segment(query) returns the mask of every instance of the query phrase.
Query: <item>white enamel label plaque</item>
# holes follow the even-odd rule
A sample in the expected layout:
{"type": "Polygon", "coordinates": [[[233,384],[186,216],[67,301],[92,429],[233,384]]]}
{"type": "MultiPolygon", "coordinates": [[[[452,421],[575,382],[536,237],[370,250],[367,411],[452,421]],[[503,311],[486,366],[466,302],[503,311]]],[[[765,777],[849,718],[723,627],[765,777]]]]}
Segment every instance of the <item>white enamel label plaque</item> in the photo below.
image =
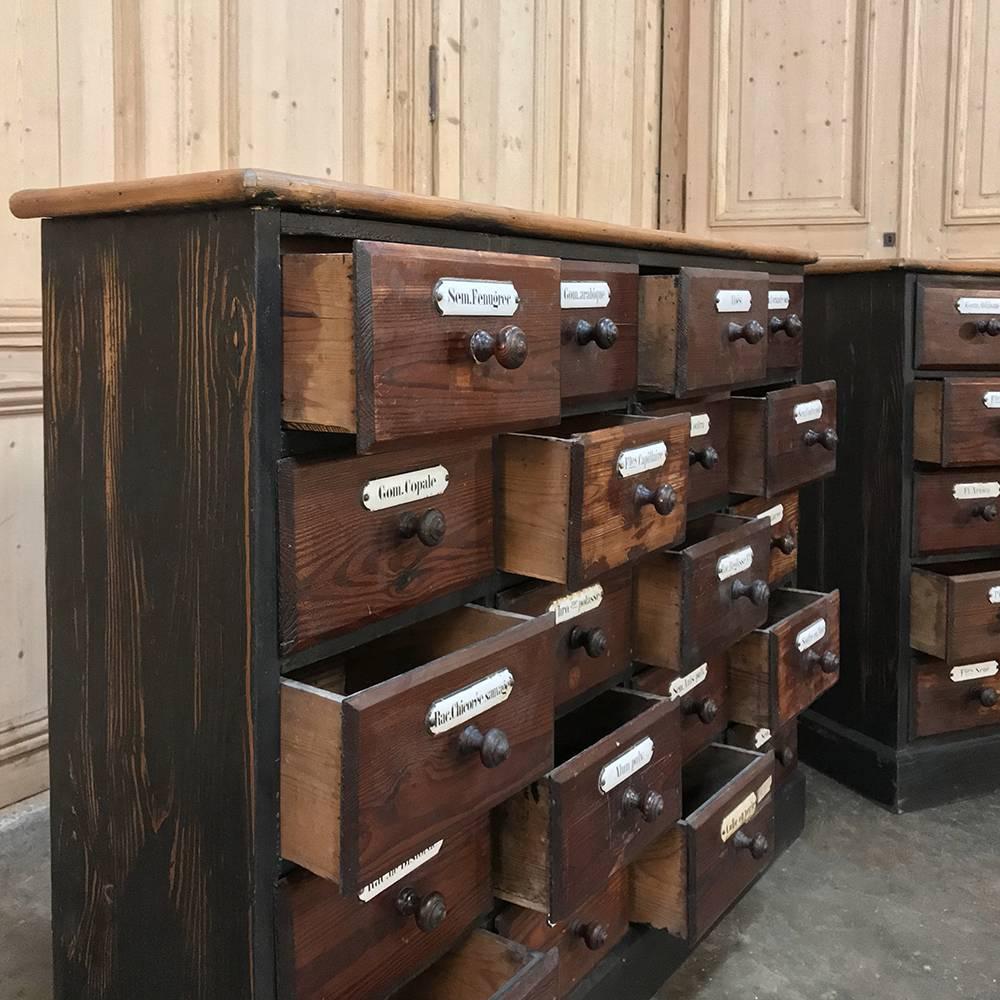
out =
{"type": "Polygon", "coordinates": [[[690,437],[698,437],[706,435],[709,432],[711,425],[709,414],[705,413],[691,415],[690,421],[690,437]]]}
{"type": "Polygon", "coordinates": [[[996,660],[982,662],[957,666],[950,671],[950,681],[958,683],[970,680],[996,676],[1000,670],[1000,663],[996,660]]]}
{"type": "Polygon", "coordinates": [[[384,874],[363,888],[358,895],[360,901],[366,903],[407,876],[427,862],[438,855],[444,843],[443,839],[431,845],[409,859],[384,874]]]}
{"type": "Polygon", "coordinates": [[[486,279],[440,278],[434,286],[433,299],[442,316],[513,316],[518,310],[520,299],[516,288],[512,282],[486,279]]]}
{"type": "Polygon", "coordinates": [[[783,520],[784,514],[784,508],[782,503],[777,505],[757,515],[757,519],[767,519],[772,527],[776,526],[783,520]]]}
{"type": "Polygon", "coordinates": [[[708,664],[705,662],[688,674],[673,680],[670,685],[668,691],[670,700],[675,701],[687,694],[706,679],[708,675],[708,664]]]}
{"type": "Polygon", "coordinates": [[[788,308],[790,304],[790,293],[786,290],[770,290],[768,294],[768,306],[769,310],[783,310],[788,308]]]}
{"type": "Polygon", "coordinates": [[[429,732],[435,735],[454,729],[469,720],[506,701],[512,692],[514,681],[513,674],[507,669],[503,669],[459,690],[433,702],[427,713],[426,724],[429,732]]]}
{"type": "Polygon", "coordinates": [[[798,633],[795,640],[797,651],[802,652],[808,649],[825,637],[827,630],[827,626],[825,618],[819,618],[798,633]]]}
{"type": "Polygon", "coordinates": [[[956,308],[959,313],[965,315],[977,315],[1000,314],[1000,298],[988,297],[959,297],[956,302],[956,308]]]}
{"type": "Polygon", "coordinates": [[[610,286],[607,282],[599,281],[563,281],[560,287],[561,309],[603,308],[609,305],[611,296],[610,286]]]}
{"type": "Polygon", "coordinates": [[[744,313],[750,311],[752,304],[752,296],[749,290],[721,289],[716,291],[715,300],[715,306],[718,313],[744,313]]]}
{"type": "Polygon", "coordinates": [[[667,453],[667,446],[665,442],[662,441],[636,448],[627,450],[620,453],[617,460],[617,472],[620,477],[625,478],[643,473],[643,472],[662,467],[666,463],[667,453]]]}
{"type": "Polygon", "coordinates": [[[593,584],[583,589],[554,600],[549,606],[549,611],[555,612],[555,620],[557,624],[570,620],[598,607],[603,601],[603,588],[601,584],[593,584]]]}
{"type": "Polygon", "coordinates": [[[983,404],[985,408],[992,409],[1000,409],[1000,391],[987,391],[983,397],[983,404]]]}
{"type": "Polygon", "coordinates": [[[439,465],[393,476],[372,480],[365,484],[362,490],[362,504],[368,511],[378,511],[418,500],[441,495],[446,491],[449,481],[449,472],[444,466],[439,465]]]}
{"type": "Polygon", "coordinates": [[[1000,604],[1000,586],[994,586],[989,588],[988,595],[988,601],[992,604],[1000,604]]]}
{"type": "Polygon", "coordinates": [[[621,755],[613,760],[601,770],[599,777],[599,788],[602,793],[606,794],[648,764],[652,760],[654,748],[653,739],[646,737],[621,755]]]}
{"type": "Polygon", "coordinates": [[[953,498],[957,500],[988,499],[1000,498],[1000,482],[968,483],[958,483],[953,486],[953,498]]]}
{"type": "Polygon", "coordinates": [[[800,424],[817,420],[821,418],[823,413],[823,406],[821,398],[798,404],[793,409],[793,417],[796,424],[800,424]]]}
{"type": "Polygon", "coordinates": [[[767,728],[757,729],[754,735],[754,741],[755,749],[760,750],[772,737],[772,732],[767,728]]]}
{"type": "Polygon", "coordinates": [[[723,581],[747,569],[752,565],[753,557],[753,549],[749,545],[720,557],[717,563],[717,573],[719,581],[723,581]]]}

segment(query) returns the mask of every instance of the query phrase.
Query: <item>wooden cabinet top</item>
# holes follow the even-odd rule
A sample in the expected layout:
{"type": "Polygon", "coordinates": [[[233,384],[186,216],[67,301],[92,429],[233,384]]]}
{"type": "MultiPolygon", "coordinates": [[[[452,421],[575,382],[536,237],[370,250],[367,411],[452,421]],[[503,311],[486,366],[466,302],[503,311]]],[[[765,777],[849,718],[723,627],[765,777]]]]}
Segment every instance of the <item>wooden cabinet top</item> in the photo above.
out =
{"type": "Polygon", "coordinates": [[[903,270],[932,273],[976,275],[1000,275],[1000,260],[926,260],[911,258],[888,258],[884,259],[823,259],[806,267],[806,273],[824,275],[903,270]]]}
{"type": "Polygon", "coordinates": [[[297,211],[418,223],[501,234],[527,236],[586,243],[806,265],[817,258],[813,253],[795,249],[700,238],[681,233],[559,216],[527,210],[469,202],[251,168],[236,168],[175,176],[21,191],[10,197],[10,209],[17,218],[29,218],[162,211],[225,205],[269,205],[297,211]]]}

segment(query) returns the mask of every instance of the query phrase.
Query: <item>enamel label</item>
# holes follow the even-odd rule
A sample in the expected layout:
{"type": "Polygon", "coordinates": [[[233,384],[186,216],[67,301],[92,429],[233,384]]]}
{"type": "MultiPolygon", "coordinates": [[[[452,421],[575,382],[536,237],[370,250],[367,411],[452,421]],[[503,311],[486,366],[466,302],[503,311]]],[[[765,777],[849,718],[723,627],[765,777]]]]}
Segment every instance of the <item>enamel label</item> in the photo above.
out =
{"type": "Polygon", "coordinates": [[[687,694],[706,679],[708,675],[708,665],[706,661],[689,674],[672,680],[668,690],[670,700],[675,701],[687,694]]]}
{"type": "Polygon", "coordinates": [[[438,466],[369,481],[362,489],[362,504],[368,511],[379,511],[413,501],[443,494],[448,487],[449,473],[445,467],[438,466]]]}
{"type": "Polygon", "coordinates": [[[762,784],[756,792],[756,798],[758,806],[764,802],[772,790],[773,782],[773,777],[769,776],[762,784]]]}
{"type": "Polygon", "coordinates": [[[756,813],[758,805],[757,794],[751,791],[748,796],[733,810],[723,818],[720,831],[722,841],[727,842],[739,829],[753,818],[756,813]]]}
{"type": "Polygon", "coordinates": [[[772,737],[772,732],[766,728],[761,728],[756,731],[754,735],[754,743],[755,749],[760,750],[772,737]]]}
{"type": "Polygon", "coordinates": [[[363,888],[358,895],[359,900],[366,903],[373,899],[383,892],[438,855],[444,843],[443,839],[431,845],[411,858],[392,869],[363,888]]]}
{"type": "Polygon", "coordinates": [[[560,287],[561,309],[601,308],[609,305],[611,296],[610,287],[607,282],[599,281],[563,281],[560,287]]]}
{"type": "Polygon", "coordinates": [[[1000,604],[1000,586],[992,586],[988,592],[988,601],[992,604],[1000,604]]]}
{"type": "Polygon", "coordinates": [[[606,794],[644,767],[652,760],[654,748],[653,739],[646,737],[638,743],[604,767],[601,771],[599,777],[599,788],[602,793],[606,794]]]}
{"type": "Polygon", "coordinates": [[[717,291],[715,297],[715,306],[718,313],[743,313],[751,311],[752,297],[750,290],[729,290],[723,289],[717,291]]]}
{"type": "Polygon", "coordinates": [[[769,310],[783,310],[788,308],[790,304],[790,293],[786,290],[770,290],[768,294],[768,306],[769,310]]]}
{"type": "Polygon", "coordinates": [[[624,451],[619,454],[617,461],[617,469],[618,475],[624,478],[640,474],[646,471],[662,467],[666,463],[667,451],[667,446],[665,442],[661,441],[652,444],[624,451]]]}
{"type": "Polygon", "coordinates": [[[514,682],[513,674],[507,669],[503,669],[434,702],[427,713],[426,724],[429,732],[436,735],[448,731],[485,712],[489,709],[506,701],[511,694],[514,682]]]}
{"type": "Polygon", "coordinates": [[[753,549],[749,545],[720,557],[717,563],[717,573],[719,581],[723,581],[747,569],[752,565],[753,557],[753,549]]]}
{"type": "Polygon", "coordinates": [[[975,679],[996,676],[1000,670],[1000,663],[996,660],[982,662],[957,666],[952,668],[950,675],[951,681],[958,683],[975,679]]]}
{"type": "Polygon", "coordinates": [[[555,612],[555,620],[557,624],[570,620],[598,607],[603,601],[603,587],[599,584],[594,584],[583,589],[554,600],[549,606],[549,611],[555,612]]]}
{"type": "Polygon", "coordinates": [[[435,284],[433,294],[434,301],[440,313],[447,316],[513,316],[518,310],[520,299],[513,282],[483,279],[441,278],[435,284]]]}
{"type": "Polygon", "coordinates": [[[970,483],[958,483],[953,486],[953,498],[957,500],[984,499],[994,499],[1000,497],[1000,482],[970,483]]]}
{"type": "Polygon", "coordinates": [[[808,649],[825,637],[827,630],[827,626],[825,618],[820,618],[815,621],[798,633],[795,640],[797,651],[802,652],[808,649]]]}
{"type": "Polygon", "coordinates": [[[956,308],[959,313],[965,315],[977,315],[1000,314],[1000,298],[959,297],[956,302],[956,308]]]}
{"type": "Polygon", "coordinates": [[[996,409],[1000,408],[1000,391],[989,391],[983,394],[983,403],[984,407],[990,409],[996,409]]]}
{"type": "Polygon", "coordinates": [[[776,526],[783,520],[784,514],[784,509],[783,504],[779,504],[757,515],[757,519],[767,519],[772,527],[776,526]]]}
{"type": "Polygon", "coordinates": [[[823,406],[821,398],[798,404],[793,409],[793,417],[796,424],[800,424],[817,420],[821,418],[823,413],[823,406]]]}
{"type": "Polygon", "coordinates": [[[709,415],[706,413],[692,415],[690,419],[690,437],[698,437],[706,435],[710,429],[711,423],[709,415]]]}

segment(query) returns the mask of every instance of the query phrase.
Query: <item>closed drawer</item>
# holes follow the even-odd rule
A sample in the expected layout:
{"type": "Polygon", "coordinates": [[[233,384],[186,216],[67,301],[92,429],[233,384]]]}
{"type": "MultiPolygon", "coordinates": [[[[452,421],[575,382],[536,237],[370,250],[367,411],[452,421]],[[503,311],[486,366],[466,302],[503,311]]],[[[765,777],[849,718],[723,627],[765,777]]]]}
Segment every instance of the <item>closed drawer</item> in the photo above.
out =
{"type": "Polygon", "coordinates": [[[530,950],[519,944],[484,929],[477,929],[458,946],[438,961],[428,970],[394,994],[394,1000],[557,1000],[559,953],[554,949],[544,952],[530,950]]]}
{"type": "Polygon", "coordinates": [[[634,265],[607,263],[563,261],[561,267],[561,371],[562,399],[575,402],[605,398],[623,398],[635,390],[637,376],[637,324],[638,268],[634,265]]]}
{"type": "Polygon", "coordinates": [[[659,416],[670,413],[690,412],[688,506],[727,496],[729,492],[729,456],[730,410],[729,395],[685,402],[663,401],[643,404],[643,412],[650,416],[659,416]]]}
{"type": "Polygon", "coordinates": [[[799,496],[796,490],[769,498],[755,497],[733,507],[732,513],[742,516],[761,518],[771,524],[769,583],[773,585],[781,582],[796,571],[797,565],[799,522],[799,496]]]}
{"type": "Polygon", "coordinates": [[[768,340],[767,365],[769,373],[779,373],[788,374],[800,369],[802,365],[804,280],[801,275],[771,275],[768,290],[768,340]]]}
{"type": "Polygon", "coordinates": [[[351,254],[287,254],[282,258],[283,360],[282,417],[293,427],[355,434],[360,452],[426,435],[533,426],[557,420],[560,409],[559,330],[559,261],[547,258],[359,241],[351,254]]]}
{"type": "Polygon", "coordinates": [[[323,638],[345,633],[490,577],[494,568],[492,443],[489,438],[459,446],[439,446],[338,460],[284,460],[279,463],[280,640],[283,653],[301,649],[323,638]]]}
{"type": "Polygon", "coordinates": [[[281,844],[283,856],[354,891],[426,845],[457,819],[486,811],[552,768],[552,726],[551,615],[532,619],[469,605],[400,631],[306,669],[281,682],[281,844]]]}
{"type": "Polygon", "coordinates": [[[638,665],[631,684],[637,690],[666,697],[678,704],[680,719],[682,758],[685,763],[723,734],[729,721],[728,690],[728,662],[725,655],[719,655],[684,674],[668,668],[638,665]]]}
{"type": "Polygon", "coordinates": [[[935,284],[933,280],[919,279],[917,283],[917,303],[915,341],[915,366],[923,369],[1000,368],[1000,286],[984,287],[935,284]]]}
{"type": "Polygon", "coordinates": [[[658,835],[674,823],[680,814],[680,759],[677,709],[668,700],[621,689],[607,691],[555,723],[555,767],[537,783],[520,791],[493,812],[494,862],[494,892],[497,897],[546,914],[553,920],[561,920],[658,835]]]}
{"type": "Polygon", "coordinates": [[[654,554],[637,565],[634,574],[635,625],[634,658],[648,665],[668,667],[684,673],[719,654],[746,633],[762,624],[767,617],[770,526],[763,520],[716,514],[689,523],[685,545],[677,550],[654,554]]]}
{"type": "Polygon", "coordinates": [[[624,673],[630,666],[632,642],[632,584],[631,569],[626,567],[607,574],[581,590],[568,592],[564,585],[528,582],[497,594],[497,608],[527,615],[538,615],[554,611],[555,625],[552,633],[555,704],[557,710],[592,689],[624,673]]]}
{"type": "Polygon", "coordinates": [[[914,384],[914,456],[916,460],[946,466],[972,466],[1000,464],[1000,379],[959,379],[917,380],[914,384]]]}
{"type": "Polygon", "coordinates": [[[639,382],[641,388],[687,396],[764,379],[767,368],[767,340],[766,336],[768,275],[763,272],[684,268],[677,275],[645,275],[640,278],[639,339],[639,382]]]}
{"type": "Polygon", "coordinates": [[[958,471],[914,472],[914,551],[916,555],[987,548],[1000,545],[1000,467],[990,467],[974,471],[958,471]]]}
{"type": "Polygon", "coordinates": [[[913,664],[915,719],[915,735],[921,737],[991,725],[1000,725],[1000,678],[997,658],[951,666],[940,660],[917,656],[913,664]]]}
{"type": "Polygon", "coordinates": [[[496,918],[497,931],[536,951],[555,947],[558,951],[558,997],[567,997],[577,984],[587,976],[594,967],[609,955],[628,930],[628,873],[623,869],[611,876],[600,890],[577,907],[568,918],[552,923],[542,913],[513,905],[504,905],[498,912],[496,918]]]}
{"type": "Polygon", "coordinates": [[[725,743],[760,752],[773,751],[775,759],[775,787],[781,787],[796,771],[798,760],[797,742],[798,728],[798,719],[793,719],[777,730],[773,731],[765,727],[756,727],[738,723],[731,725],[727,731],[725,743]]]}
{"type": "Polygon", "coordinates": [[[1000,564],[996,561],[977,561],[963,564],[947,565],[913,569],[911,573],[911,588],[910,641],[913,648],[951,664],[957,664],[978,659],[989,659],[1000,650],[1000,564]]]}
{"type": "Polygon", "coordinates": [[[362,997],[380,1000],[443,954],[494,904],[490,886],[488,817],[466,817],[460,826],[427,841],[419,851],[356,892],[344,895],[329,881],[299,870],[278,883],[276,942],[278,950],[279,994],[290,1000],[322,1000],[329,997],[362,997]]]}
{"type": "Polygon", "coordinates": [[[837,681],[840,667],[839,618],[839,591],[827,594],[794,589],[778,589],[772,592],[767,622],[736,643],[729,652],[730,676],[730,713],[732,720],[753,726],[776,730],[794,719],[837,681]]]}
{"type": "Polygon", "coordinates": [[[498,564],[502,570],[576,587],[683,537],[686,517],[689,421],[687,414],[655,418],[606,415],[570,419],[554,429],[536,433],[500,435],[497,445],[498,507],[498,564]]]}
{"type": "Polygon", "coordinates": [[[835,471],[837,440],[836,384],[833,380],[765,392],[758,396],[737,396],[732,398],[730,479],[733,492],[762,497],[771,497],[829,475],[835,471]]]}
{"type": "Polygon", "coordinates": [[[769,863],[774,830],[773,809],[774,756],[770,751],[764,755],[734,747],[713,744],[684,768],[684,819],[672,830],[651,845],[631,867],[631,920],[665,930],[691,943],[698,941],[752,882],[765,870],[769,863]]]}

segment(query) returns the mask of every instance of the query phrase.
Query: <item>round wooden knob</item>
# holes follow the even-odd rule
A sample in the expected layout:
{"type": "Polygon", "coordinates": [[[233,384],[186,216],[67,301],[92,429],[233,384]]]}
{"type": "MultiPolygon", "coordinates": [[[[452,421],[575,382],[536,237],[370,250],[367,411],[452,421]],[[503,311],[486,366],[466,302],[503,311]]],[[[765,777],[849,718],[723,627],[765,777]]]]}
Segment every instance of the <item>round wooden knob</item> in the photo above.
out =
{"type": "Polygon", "coordinates": [[[662,815],[665,805],[663,795],[653,790],[647,791],[644,795],[629,787],[625,792],[623,798],[623,806],[626,810],[638,809],[646,822],[653,822],[662,815]]]}
{"type": "Polygon", "coordinates": [[[989,522],[995,520],[1000,513],[1000,509],[996,503],[987,503],[976,507],[973,511],[973,516],[978,517],[985,521],[989,522]]]}
{"type": "Polygon", "coordinates": [[[574,625],[569,635],[569,644],[572,649],[583,648],[589,657],[598,658],[606,653],[608,645],[607,635],[600,627],[588,628],[582,628],[574,625]]]}
{"type": "Polygon", "coordinates": [[[644,484],[639,483],[635,490],[635,502],[640,507],[648,504],[652,504],[657,513],[664,516],[669,515],[676,507],[676,494],[672,486],[665,483],[654,490],[644,484]]]}
{"type": "Polygon", "coordinates": [[[731,591],[734,601],[747,596],[754,606],[762,607],[768,603],[770,595],[769,587],[766,581],[758,579],[748,584],[740,580],[734,580],[731,591]]]}
{"type": "Polygon", "coordinates": [[[771,543],[771,548],[777,548],[783,554],[790,555],[795,551],[796,543],[794,536],[789,533],[784,535],[772,538],[771,543]]]}
{"type": "Polygon", "coordinates": [[[600,950],[606,944],[608,936],[607,928],[602,924],[577,922],[572,928],[572,933],[582,939],[586,947],[592,951],[600,950]]]}
{"type": "Polygon", "coordinates": [[[461,753],[466,754],[478,752],[482,764],[487,768],[495,768],[507,760],[510,754],[510,746],[506,735],[499,729],[488,729],[485,734],[475,725],[470,725],[463,730],[459,737],[459,749],[461,753]]]}
{"type": "Polygon", "coordinates": [[[424,932],[429,933],[441,925],[447,915],[447,909],[444,898],[439,892],[433,892],[424,897],[420,896],[416,890],[411,888],[403,888],[397,898],[397,911],[405,916],[414,916],[418,928],[424,932]]]}
{"type": "Polygon", "coordinates": [[[717,717],[719,709],[717,702],[713,698],[697,699],[690,697],[682,700],[681,708],[682,714],[689,715],[696,714],[702,723],[709,724],[717,717]]]}
{"type": "Polygon", "coordinates": [[[469,347],[471,355],[477,363],[484,363],[495,357],[500,366],[509,370],[518,369],[525,361],[528,354],[528,347],[525,334],[519,327],[511,325],[503,328],[496,334],[483,330],[475,331],[470,338],[469,347]]]}
{"type": "Polygon", "coordinates": [[[979,702],[983,707],[990,708],[994,707],[1000,699],[1000,693],[995,689],[991,687],[984,687],[977,692],[976,696],[979,702]]]}
{"type": "Polygon", "coordinates": [[[803,325],[801,319],[796,314],[792,313],[783,318],[772,316],[768,324],[772,333],[784,332],[789,338],[795,338],[801,335],[803,329],[803,325]]]}
{"type": "Polygon", "coordinates": [[[769,844],[767,838],[763,833],[759,833],[752,837],[748,835],[742,830],[738,830],[733,838],[734,845],[738,848],[744,848],[748,849],[754,859],[759,860],[765,856],[769,849],[769,844]]]}
{"type": "Polygon", "coordinates": [[[712,469],[718,464],[719,458],[719,454],[715,448],[710,445],[700,450],[689,449],[689,465],[698,464],[707,469],[712,469]]]}
{"type": "Polygon", "coordinates": [[[732,342],[742,339],[752,345],[759,343],[763,339],[765,332],[763,327],[757,320],[753,319],[743,325],[733,322],[729,323],[727,329],[728,339],[732,342]]]}
{"type": "Polygon", "coordinates": [[[979,333],[984,333],[992,337],[1000,335],[1000,319],[992,316],[991,318],[977,321],[976,328],[979,333]]]}
{"type": "Polygon", "coordinates": [[[574,328],[575,338],[580,345],[585,345],[593,341],[602,350],[610,349],[616,343],[618,336],[618,329],[616,323],[608,317],[603,317],[595,324],[583,319],[577,321],[574,328]]]}
{"type": "Polygon", "coordinates": [[[791,747],[785,746],[780,749],[776,754],[776,757],[779,763],[784,767],[788,768],[792,766],[795,761],[795,754],[791,747]]]}
{"type": "Polygon", "coordinates": [[[838,437],[836,431],[832,428],[827,428],[820,431],[810,429],[804,432],[803,437],[803,441],[808,447],[817,444],[821,444],[825,449],[830,451],[834,450],[838,442],[838,437]]]}
{"type": "Polygon", "coordinates": [[[839,655],[832,650],[828,650],[822,653],[822,654],[815,650],[809,650],[806,655],[807,661],[810,665],[818,665],[823,673],[831,674],[835,673],[839,670],[840,662],[839,655]]]}
{"type": "Polygon", "coordinates": [[[429,547],[437,546],[444,539],[446,528],[446,520],[444,514],[436,508],[431,508],[420,514],[413,512],[407,512],[401,515],[399,521],[399,533],[404,538],[410,538],[415,536],[425,545],[429,547]]]}

